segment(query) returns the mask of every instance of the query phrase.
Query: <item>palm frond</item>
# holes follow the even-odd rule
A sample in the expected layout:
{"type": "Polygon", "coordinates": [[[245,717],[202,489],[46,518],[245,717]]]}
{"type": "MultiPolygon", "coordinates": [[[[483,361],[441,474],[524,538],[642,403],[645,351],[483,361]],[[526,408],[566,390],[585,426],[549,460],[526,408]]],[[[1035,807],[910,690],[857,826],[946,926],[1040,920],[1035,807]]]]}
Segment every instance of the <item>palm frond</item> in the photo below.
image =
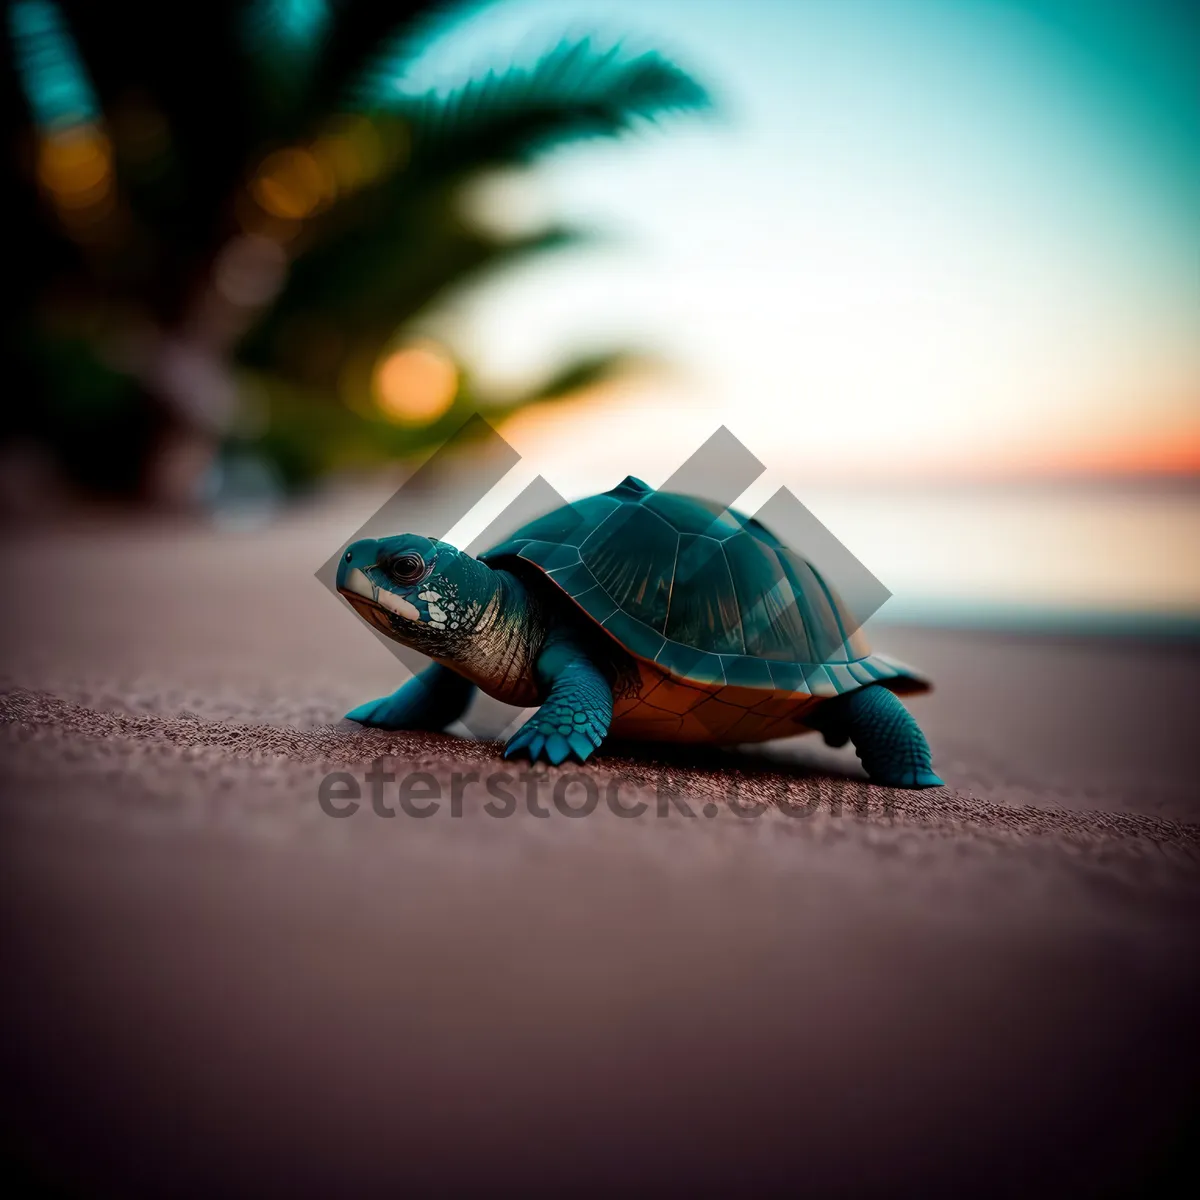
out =
{"type": "Polygon", "coordinates": [[[400,97],[387,106],[409,119],[413,132],[413,169],[447,173],[488,163],[527,161],[554,145],[583,138],[621,135],[640,121],[653,120],[668,113],[705,110],[712,103],[706,90],[680,67],[653,50],[629,59],[616,47],[600,51],[590,37],[571,42],[563,42],[529,68],[494,71],[444,97],[434,94],[415,99],[400,97]]]}
{"type": "Polygon", "coordinates": [[[498,239],[459,223],[444,206],[433,206],[436,215],[409,210],[389,224],[386,236],[375,225],[331,245],[322,245],[295,262],[287,289],[239,349],[239,359],[250,365],[266,367],[311,386],[331,384],[339,378],[346,359],[366,359],[382,351],[396,330],[447,293],[488,271],[581,242],[588,234],[557,225],[520,238],[498,239]],[[314,369],[303,350],[304,339],[295,332],[319,328],[340,346],[340,352],[314,369]]]}
{"type": "Polygon", "coordinates": [[[271,412],[267,435],[257,448],[268,453],[290,486],[303,486],[336,467],[362,467],[417,455],[442,443],[474,413],[484,413],[494,426],[531,404],[552,404],[570,399],[586,387],[617,376],[657,366],[657,359],[629,352],[613,351],[591,354],[568,362],[539,384],[515,396],[497,396],[482,388],[467,372],[460,376],[458,393],[450,409],[426,425],[397,425],[365,406],[330,405],[322,394],[282,377],[275,371],[257,376],[256,393],[265,398],[271,412]]]}
{"type": "MultiPolygon", "coordinates": [[[[336,5],[315,73],[309,98],[316,111],[334,111],[347,105],[347,99],[361,94],[371,81],[386,89],[385,81],[402,76],[410,62],[423,50],[438,27],[440,16],[452,12],[459,20],[470,13],[471,6],[449,0],[342,0],[336,5]]],[[[477,0],[473,8],[481,8],[492,0],[477,0]]],[[[351,101],[348,107],[359,107],[351,101]]]]}
{"type": "Polygon", "coordinates": [[[260,104],[267,115],[282,128],[300,116],[298,112],[308,92],[333,15],[332,0],[250,0],[240,17],[241,39],[245,54],[257,77],[260,104]]]}
{"type": "Polygon", "coordinates": [[[659,361],[651,356],[628,350],[597,351],[578,357],[562,366],[540,384],[520,398],[520,405],[569,396],[617,377],[656,366],[659,361]]]}
{"type": "Polygon", "coordinates": [[[239,345],[219,353],[273,381],[281,397],[263,448],[297,484],[339,458],[407,454],[419,441],[439,439],[470,405],[494,402],[500,415],[530,402],[552,400],[618,370],[625,356],[594,354],[516,399],[478,396],[465,376],[451,411],[424,428],[399,426],[331,402],[347,379],[362,382],[402,327],[430,305],[492,269],[576,243],[588,234],[554,226],[517,238],[480,227],[458,190],[482,169],[530,160],[551,147],[581,138],[611,137],[670,112],[707,109],[709,96],[687,73],[657,52],[633,56],[586,38],[564,41],[530,66],[496,71],[454,89],[416,95],[410,66],[433,40],[494,0],[218,0],[184,9],[155,0],[10,0],[0,26],[0,125],[9,150],[1,169],[21,247],[8,275],[21,311],[2,336],[27,406],[0,425],[0,437],[34,437],[51,446],[71,475],[105,491],[134,489],[163,432],[184,420],[169,381],[143,385],[137,372],[110,370],[109,338],[126,325],[157,334],[191,337],[239,228],[286,244],[291,266],[284,287],[239,345]],[[45,174],[63,132],[91,137],[105,163],[87,229],[45,174]],[[319,199],[280,213],[262,198],[267,166],[306,156],[323,170],[319,199]],[[128,453],[120,470],[102,480],[88,473],[88,449],[111,428],[128,453]],[[70,296],[69,321],[54,321],[56,295],[70,296]]]}

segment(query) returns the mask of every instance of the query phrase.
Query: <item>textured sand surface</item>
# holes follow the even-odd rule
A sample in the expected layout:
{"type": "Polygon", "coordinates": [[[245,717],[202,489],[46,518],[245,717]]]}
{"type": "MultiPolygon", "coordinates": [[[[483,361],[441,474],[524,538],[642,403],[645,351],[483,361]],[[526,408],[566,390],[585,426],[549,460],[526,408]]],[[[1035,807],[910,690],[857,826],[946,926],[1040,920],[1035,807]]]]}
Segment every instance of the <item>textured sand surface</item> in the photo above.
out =
{"type": "Polygon", "coordinates": [[[502,768],[492,742],[365,731],[338,719],[349,705],[395,687],[400,672],[372,634],[311,578],[346,529],[314,515],[262,534],[224,535],[166,524],[6,533],[0,742],[2,1095],[6,1154],[43,1185],[81,1193],[358,1195],[489,1182],[493,1190],[771,1184],[859,1193],[945,1187],[1095,1194],[1131,1188],[1181,1146],[1196,1093],[1197,913],[1200,909],[1200,803],[1194,766],[1199,657],[1196,647],[892,630],[880,646],[927,669],[940,686],[912,707],[928,731],[947,788],[908,794],[868,786],[851,755],[800,739],[751,753],[607,753],[586,772],[600,802],[584,819],[556,810],[585,799],[583,782],[562,793],[563,767],[514,782],[517,812],[491,817],[486,779],[502,768]],[[377,815],[362,779],[373,764],[441,791],[441,808],[424,819],[400,811],[393,782],[377,815]],[[337,820],[317,804],[321,779],[338,770],[361,782],[360,810],[337,820]],[[648,804],[641,817],[620,817],[604,802],[612,786],[623,805],[648,804]],[[451,778],[477,772],[453,806],[451,778]],[[531,787],[546,817],[524,807],[531,787]]]}

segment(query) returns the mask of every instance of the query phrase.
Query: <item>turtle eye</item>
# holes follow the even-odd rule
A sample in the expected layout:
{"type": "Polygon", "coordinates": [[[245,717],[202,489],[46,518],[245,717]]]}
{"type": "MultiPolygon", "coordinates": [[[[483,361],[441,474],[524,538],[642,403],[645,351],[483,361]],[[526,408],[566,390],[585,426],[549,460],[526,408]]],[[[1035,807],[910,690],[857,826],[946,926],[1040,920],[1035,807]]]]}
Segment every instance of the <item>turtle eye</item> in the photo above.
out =
{"type": "Polygon", "coordinates": [[[411,585],[422,579],[426,571],[426,563],[420,555],[413,553],[404,553],[388,559],[385,563],[381,564],[386,575],[399,585],[411,585]]]}

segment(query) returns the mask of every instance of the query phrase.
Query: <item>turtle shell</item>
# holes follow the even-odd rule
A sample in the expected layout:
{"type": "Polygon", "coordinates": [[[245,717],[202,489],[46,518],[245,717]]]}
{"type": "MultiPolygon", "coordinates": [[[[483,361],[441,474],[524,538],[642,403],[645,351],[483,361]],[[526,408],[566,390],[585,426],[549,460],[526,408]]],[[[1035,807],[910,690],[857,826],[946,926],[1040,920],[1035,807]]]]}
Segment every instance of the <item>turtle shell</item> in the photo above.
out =
{"type": "Polygon", "coordinates": [[[504,541],[478,557],[494,566],[515,558],[536,567],[633,656],[676,678],[711,689],[725,687],[815,697],[835,696],[879,681],[897,691],[927,690],[928,684],[907,666],[872,652],[836,593],[809,561],[786,547],[756,519],[698,498],[655,490],[631,476],[612,490],[562,507],[523,526],[504,541]]]}

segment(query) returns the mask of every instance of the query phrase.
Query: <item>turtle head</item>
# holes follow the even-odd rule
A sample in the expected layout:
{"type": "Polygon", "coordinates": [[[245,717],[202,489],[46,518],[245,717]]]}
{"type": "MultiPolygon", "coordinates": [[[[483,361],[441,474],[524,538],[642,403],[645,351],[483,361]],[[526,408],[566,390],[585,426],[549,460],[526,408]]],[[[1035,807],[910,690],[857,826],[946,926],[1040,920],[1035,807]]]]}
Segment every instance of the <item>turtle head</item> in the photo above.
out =
{"type": "Polygon", "coordinates": [[[411,534],[355,541],[342,554],[337,571],[337,588],[359,615],[386,635],[434,657],[449,658],[472,636],[497,587],[489,567],[445,542],[411,534]]]}

